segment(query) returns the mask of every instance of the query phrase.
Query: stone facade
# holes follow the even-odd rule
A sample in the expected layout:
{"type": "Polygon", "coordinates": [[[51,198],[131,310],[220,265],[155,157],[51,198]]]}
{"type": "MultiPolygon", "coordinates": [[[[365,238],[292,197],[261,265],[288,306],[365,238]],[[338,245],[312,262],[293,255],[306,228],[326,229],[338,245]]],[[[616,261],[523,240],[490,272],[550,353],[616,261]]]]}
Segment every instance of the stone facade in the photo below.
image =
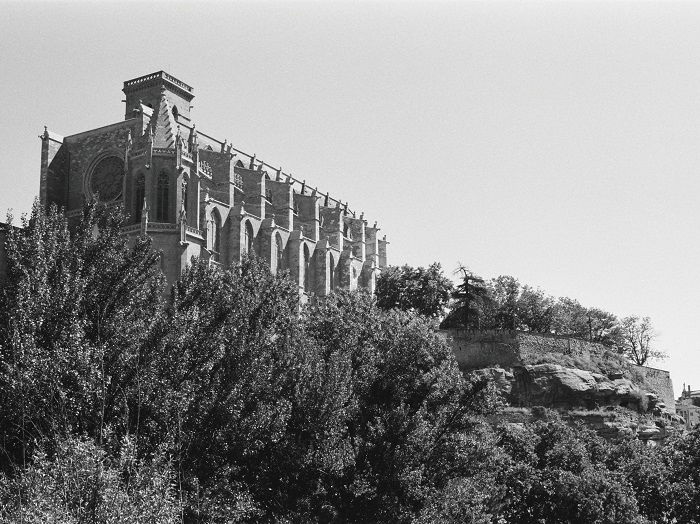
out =
{"type": "Polygon", "coordinates": [[[155,249],[163,250],[162,269],[170,282],[174,282],[193,257],[203,257],[212,264],[227,266],[239,262],[246,253],[253,252],[266,261],[273,272],[287,270],[298,284],[302,301],[327,294],[336,287],[374,291],[377,275],[387,264],[387,239],[379,236],[378,225],[369,226],[363,214],[357,215],[345,203],[238,149],[197,129],[190,112],[194,88],[161,71],[124,82],[126,108],[124,121],[64,137],[45,129],[42,137],[40,199],[43,206],[55,204],[64,209],[70,221],[78,221],[84,202],[97,198],[111,205],[121,204],[131,220],[124,233],[133,237],[142,234],[152,236],[155,249]]]}
{"type": "Polygon", "coordinates": [[[676,412],[683,417],[687,429],[691,429],[700,423],[700,390],[691,390],[689,385],[686,389],[684,384],[681,396],[676,403],[676,412]]]}

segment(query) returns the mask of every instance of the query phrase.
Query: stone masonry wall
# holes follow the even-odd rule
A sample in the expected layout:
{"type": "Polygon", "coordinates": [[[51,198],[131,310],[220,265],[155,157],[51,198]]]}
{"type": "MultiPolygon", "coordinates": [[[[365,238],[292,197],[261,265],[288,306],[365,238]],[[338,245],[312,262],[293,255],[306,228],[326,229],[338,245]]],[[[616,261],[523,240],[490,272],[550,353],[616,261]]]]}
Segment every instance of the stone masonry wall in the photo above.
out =
{"type": "Polygon", "coordinates": [[[660,398],[665,404],[668,411],[675,413],[675,397],[671,377],[668,371],[645,366],[638,366],[634,365],[633,369],[642,374],[649,385],[651,385],[660,398]]]}
{"type": "Polygon", "coordinates": [[[517,332],[511,331],[476,331],[463,329],[440,330],[446,340],[452,347],[455,356],[461,368],[472,369],[494,366],[512,367],[522,365],[519,348],[517,341],[517,332]]]}

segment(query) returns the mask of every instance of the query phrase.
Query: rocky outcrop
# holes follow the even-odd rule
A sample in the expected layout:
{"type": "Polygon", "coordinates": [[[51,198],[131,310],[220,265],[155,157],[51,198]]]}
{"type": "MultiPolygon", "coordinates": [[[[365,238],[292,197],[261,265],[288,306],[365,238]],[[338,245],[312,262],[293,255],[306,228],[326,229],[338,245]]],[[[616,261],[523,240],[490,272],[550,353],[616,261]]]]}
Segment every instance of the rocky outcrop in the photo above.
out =
{"type": "Polygon", "coordinates": [[[528,408],[542,406],[556,410],[581,420],[607,437],[616,437],[633,434],[645,440],[659,440],[667,437],[667,426],[683,421],[674,412],[670,412],[655,393],[646,391],[620,373],[605,375],[574,368],[569,368],[556,364],[520,365],[512,368],[491,367],[473,371],[475,376],[489,379],[513,408],[528,408]],[[627,418],[621,413],[629,413],[627,418]]]}
{"type": "MultiPolygon", "coordinates": [[[[675,412],[673,388],[669,372],[653,368],[632,365],[623,355],[598,343],[584,341],[572,338],[546,334],[535,334],[512,330],[492,331],[473,331],[457,329],[440,331],[452,348],[460,368],[466,372],[486,368],[499,368],[517,370],[514,377],[521,387],[516,389],[521,395],[533,398],[552,394],[555,401],[569,402],[568,396],[581,400],[585,399],[590,406],[596,403],[608,403],[608,399],[615,399],[632,404],[633,408],[646,402],[644,398],[637,398],[637,393],[654,393],[665,403],[669,412],[675,412]],[[545,388],[538,388],[539,383],[545,384],[545,388]],[[532,380],[528,379],[527,374],[532,374],[532,380]]],[[[548,405],[551,399],[543,399],[543,405],[548,405]]],[[[529,405],[535,400],[528,400],[529,405]]]]}
{"type": "MultiPolygon", "coordinates": [[[[679,426],[667,420],[641,414],[619,407],[608,406],[597,410],[550,410],[556,412],[561,419],[570,423],[581,423],[594,430],[601,436],[608,439],[616,439],[634,437],[649,443],[654,444],[662,442],[677,430],[679,426]]],[[[540,406],[533,407],[506,407],[490,419],[493,424],[521,424],[540,419],[548,419],[548,410],[540,406]]]]}

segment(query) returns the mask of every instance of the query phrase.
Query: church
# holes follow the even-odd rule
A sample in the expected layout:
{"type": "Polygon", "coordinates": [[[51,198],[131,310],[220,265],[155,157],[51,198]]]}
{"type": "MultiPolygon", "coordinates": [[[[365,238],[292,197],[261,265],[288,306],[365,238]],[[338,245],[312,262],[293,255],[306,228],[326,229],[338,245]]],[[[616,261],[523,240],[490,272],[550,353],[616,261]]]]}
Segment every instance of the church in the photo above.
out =
{"type": "Polygon", "coordinates": [[[194,256],[203,258],[213,265],[230,266],[252,252],[267,263],[273,273],[286,270],[298,285],[302,302],[325,295],[337,287],[353,290],[360,288],[373,292],[378,274],[387,264],[387,239],[380,236],[376,221],[371,227],[363,214],[358,215],[340,200],[235,148],[229,142],[216,139],[197,127],[190,112],[194,91],[192,87],[163,71],[124,81],[125,117],[122,121],[64,137],[46,129],[42,135],[40,201],[43,206],[55,205],[64,209],[69,222],[79,221],[85,201],[96,199],[109,205],[121,205],[129,218],[124,233],[130,237],[150,235],[155,249],[162,251],[162,269],[169,282],[175,282],[194,256]]]}

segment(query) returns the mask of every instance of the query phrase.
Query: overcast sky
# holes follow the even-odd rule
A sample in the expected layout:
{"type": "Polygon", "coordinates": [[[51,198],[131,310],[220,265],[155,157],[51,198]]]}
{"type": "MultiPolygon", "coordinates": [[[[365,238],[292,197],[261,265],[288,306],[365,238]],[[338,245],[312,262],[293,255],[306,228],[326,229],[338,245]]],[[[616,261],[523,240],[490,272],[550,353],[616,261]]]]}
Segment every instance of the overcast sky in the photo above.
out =
{"type": "Polygon", "coordinates": [[[195,88],[193,118],[199,128],[338,197],[379,225],[390,241],[389,263],[419,265],[439,261],[450,274],[460,261],[485,278],[508,274],[557,296],[569,296],[620,315],[650,315],[659,332],[658,344],[671,358],[653,365],[671,370],[677,393],[685,382],[700,390],[699,304],[700,236],[700,3],[643,2],[325,3],[192,3],[0,2],[0,152],[2,159],[0,210],[28,211],[39,187],[40,135],[44,125],[63,136],[122,120],[122,81],[163,69],[195,88]]]}

